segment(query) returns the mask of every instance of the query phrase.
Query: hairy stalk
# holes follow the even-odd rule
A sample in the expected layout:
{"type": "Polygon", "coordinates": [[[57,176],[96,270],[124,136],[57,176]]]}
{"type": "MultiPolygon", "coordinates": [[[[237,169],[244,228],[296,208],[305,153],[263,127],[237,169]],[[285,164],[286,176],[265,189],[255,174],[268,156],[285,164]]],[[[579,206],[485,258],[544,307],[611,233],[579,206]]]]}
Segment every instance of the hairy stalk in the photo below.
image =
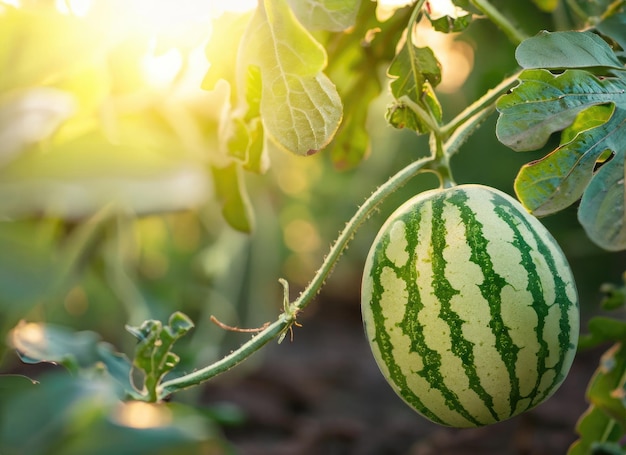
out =
{"type": "Polygon", "coordinates": [[[502,30],[512,43],[516,45],[522,42],[522,41],[528,37],[516,27],[503,15],[487,0],[470,0],[470,3],[488,17],[496,26],[502,30]]]}
{"type": "Polygon", "coordinates": [[[429,156],[411,163],[394,175],[376,190],[357,211],[347,224],[330,250],[322,265],[310,283],[293,303],[286,305],[285,311],[272,323],[239,348],[220,360],[206,367],[188,374],[164,382],[158,387],[157,399],[161,400],[173,393],[202,383],[232,368],[252,355],[270,341],[286,333],[295,322],[297,314],[308,305],[319,291],[331,272],[337,261],[360,226],[388,196],[392,194],[425,168],[434,158],[429,156]]]}

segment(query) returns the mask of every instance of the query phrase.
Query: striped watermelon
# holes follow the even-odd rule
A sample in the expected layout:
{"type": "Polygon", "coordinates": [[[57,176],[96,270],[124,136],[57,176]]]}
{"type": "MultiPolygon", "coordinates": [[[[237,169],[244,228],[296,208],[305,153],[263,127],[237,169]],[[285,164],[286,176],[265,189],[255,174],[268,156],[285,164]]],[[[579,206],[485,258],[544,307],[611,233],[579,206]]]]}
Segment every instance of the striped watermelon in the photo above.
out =
{"type": "Polygon", "coordinates": [[[428,419],[443,425],[458,427],[476,427],[501,421],[534,407],[551,396],[563,381],[572,363],[577,343],[579,324],[578,298],[572,273],[563,253],[549,232],[513,198],[495,189],[478,185],[463,185],[448,189],[427,191],[409,200],[391,215],[377,235],[366,261],[362,286],[362,313],[367,336],[379,367],[395,391],[411,406],[428,419]]]}

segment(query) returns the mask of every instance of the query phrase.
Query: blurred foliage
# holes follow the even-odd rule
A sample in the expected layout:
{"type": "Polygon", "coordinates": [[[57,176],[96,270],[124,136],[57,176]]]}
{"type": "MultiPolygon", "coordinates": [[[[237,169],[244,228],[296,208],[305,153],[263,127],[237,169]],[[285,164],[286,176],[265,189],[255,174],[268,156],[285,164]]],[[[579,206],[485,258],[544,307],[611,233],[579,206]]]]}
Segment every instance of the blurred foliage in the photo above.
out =
{"type": "MultiPolygon", "coordinates": [[[[143,347],[124,327],[139,335],[144,321],[152,321],[148,331],[159,339],[171,314],[182,310],[196,326],[173,349],[156,353],[168,368],[149,370],[150,349],[139,366],[156,380],[169,370],[171,377],[217,360],[246,339],[244,335],[228,333],[210,323],[211,314],[233,326],[258,327],[277,316],[283,302],[278,277],[285,277],[296,290],[311,280],[332,240],[364,198],[396,170],[428,153],[427,138],[388,127],[383,115],[392,101],[386,71],[416,63],[429,69],[430,79],[420,79],[425,72],[414,72],[408,85],[390,87],[396,99],[408,95],[447,121],[517,68],[513,44],[506,41],[492,23],[479,17],[469,1],[455,1],[465,10],[460,16],[430,12],[415,37],[416,53],[403,37],[412,8],[401,8],[385,20],[374,2],[346,0],[341,14],[307,13],[317,2],[277,1],[271,9],[240,14],[212,11],[208,3],[166,11],[175,26],[160,32],[150,13],[121,0],[96,1],[83,13],[77,3],[28,0],[18,8],[0,0],[0,67],[11,69],[0,73],[0,333],[7,342],[0,350],[0,450],[1,454],[146,453],[231,453],[218,428],[244,418],[235,411],[208,406],[192,393],[162,405],[124,401],[135,394],[136,371],[128,357],[143,347]],[[305,120],[295,115],[289,125],[262,123],[262,114],[285,98],[271,100],[262,78],[286,76],[276,65],[286,65],[295,76],[284,83],[320,88],[335,84],[337,94],[329,95],[335,108],[320,125],[328,130],[288,153],[291,125],[305,120]],[[247,29],[251,20],[262,34],[277,37],[275,44],[285,44],[293,32],[307,39],[305,63],[288,50],[269,61],[265,42],[247,29]],[[62,364],[69,372],[48,369],[35,363],[45,360],[62,364]],[[281,28],[269,28],[271,15],[282,19],[281,28]],[[242,72],[241,55],[254,64],[242,72]],[[254,45],[240,55],[241,42],[254,45]],[[426,82],[432,92],[419,92],[426,82]],[[299,156],[323,148],[311,157],[299,156]]],[[[542,29],[563,30],[595,24],[600,32],[613,38],[615,56],[623,58],[623,14],[605,15],[613,1],[493,1],[494,6],[530,36],[542,29]]],[[[586,312],[593,313],[599,282],[616,281],[624,268],[624,253],[608,255],[588,240],[570,209],[544,219],[571,259],[586,312]]],[[[496,140],[492,115],[451,162],[458,182],[481,182],[511,192],[515,173],[529,158],[512,153],[496,140]]],[[[324,298],[356,301],[363,259],[382,220],[405,199],[438,183],[432,176],[419,179],[397,192],[358,234],[325,288],[324,298]]],[[[599,333],[589,326],[597,342],[617,341],[621,327],[603,323],[599,333]]],[[[544,148],[527,156],[539,158],[556,145],[551,137],[544,148]]],[[[624,353],[618,349],[608,355],[621,362],[624,353]]],[[[320,105],[315,97],[300,102],[320,105]]]]}
{"type": "MultiPolygon", "coordinates": [[[[579,340],[579,348],[586,349],[608,343],[612,344],[600,360],[598,368],[589,382],[587,392],[588,409],[580,418],[576,428],[580,438],[569,450],[569,455],[580,455],[590,453],[623,453],[625,448],[623,439],[626,431],[626,322],[621,317],[594,316],[588,323],[588,333],[579,340]]],[[[604,310],[623,313],[626,302],[626,271],[622,277],[624,282],[620,284],[606,283],[601,287],[604,294],[602,305],[604,310]]]]}

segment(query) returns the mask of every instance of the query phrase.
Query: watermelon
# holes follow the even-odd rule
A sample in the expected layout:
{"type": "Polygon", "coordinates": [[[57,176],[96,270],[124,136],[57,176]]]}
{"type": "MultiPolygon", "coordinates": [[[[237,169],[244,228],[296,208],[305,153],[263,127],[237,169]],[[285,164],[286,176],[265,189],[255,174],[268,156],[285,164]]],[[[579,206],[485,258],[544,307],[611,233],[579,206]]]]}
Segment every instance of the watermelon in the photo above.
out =
{"type": "Polygon", "coordinates": [[[512,197],[498,190],[480,185],[462,185],[424,192],[407,201],[387,219],[372,245],[365,264],[362,285],[362,313],[366,334],[379,368],[397,394],[419,413],[437,424],[456,427],[478,427],[504,420],[535,407],[553,394],[565,379],[575,355],[579,329],[578,297],[572,272],[562,251],[547,229],[512,197]]]}

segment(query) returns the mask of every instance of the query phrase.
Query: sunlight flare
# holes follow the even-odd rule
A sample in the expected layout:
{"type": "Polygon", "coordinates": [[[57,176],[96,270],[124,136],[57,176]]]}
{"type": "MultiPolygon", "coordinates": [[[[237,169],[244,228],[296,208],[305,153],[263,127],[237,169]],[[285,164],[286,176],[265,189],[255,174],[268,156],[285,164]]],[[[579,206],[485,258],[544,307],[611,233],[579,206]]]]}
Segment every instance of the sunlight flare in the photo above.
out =
{"type": "Polygon", "coordinates": [[[135,402],[121,403],[118,408],[115,417],[117,423],[124,426],[139,429],[144,429],[168,426],[172,421],[172,412],[163,405],[136,401],[135,402]]]}

